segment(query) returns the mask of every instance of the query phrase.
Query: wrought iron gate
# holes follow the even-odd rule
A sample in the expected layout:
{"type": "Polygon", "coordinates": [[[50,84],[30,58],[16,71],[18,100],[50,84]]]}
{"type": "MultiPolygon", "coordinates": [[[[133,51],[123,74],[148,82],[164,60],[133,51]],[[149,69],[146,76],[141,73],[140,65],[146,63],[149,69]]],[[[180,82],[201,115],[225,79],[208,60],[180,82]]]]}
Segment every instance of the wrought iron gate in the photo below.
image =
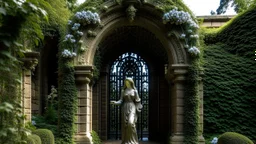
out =
{"type": "Polygon", "coordinates": [[[139,115],[137,122],[137,128],[138,138],[141,140],[147,140],[148,138],[148,117],[149,111],[148,107],[149,101],[149,81],[148,68],[145,61],[139,56],[137,54],[133,53],[126,53],[122,55],[112,64],[110,71],[109,100],[109,116],[108,139],[121,139],[121,110],[120,106],[118,106],[110,105],[110,101],[115,100],[119,100],[120,98],[121,89],[123,86],[123,82],[126,77],[130,77],[133,78],[135,85],[137,89],[143,105],[143,109],[141,113],[139,115]]]}

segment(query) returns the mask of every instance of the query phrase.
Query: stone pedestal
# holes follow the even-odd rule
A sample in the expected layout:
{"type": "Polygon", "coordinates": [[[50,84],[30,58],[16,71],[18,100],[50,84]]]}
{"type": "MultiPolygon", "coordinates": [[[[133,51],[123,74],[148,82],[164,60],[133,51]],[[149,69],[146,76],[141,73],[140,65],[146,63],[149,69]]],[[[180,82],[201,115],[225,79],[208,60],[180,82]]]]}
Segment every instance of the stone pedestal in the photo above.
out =
{"type": "Polygon", "coordinates": [[[38,61],[39,53],[35,52],[26,52],[25,55],[25,57],[20,60],[23,62],[22,73],[22,96],[21,101],[22,105],[23,113],[26,117],[24,122],[31,122],[32,101],[32,72],[34,71],[35,67],[38,63],[38,61]]]}
{"type": "Polygon", "coordinates": [[[90,84],[91,79],[92,77],[93,67],[91,66],[75,66],[75,74],[76,84],[78,92],[78,103],[77,120],[76,124],[77,126],[77,131],[75,135],[75,142],[78,144],[92,144],[92,139],[91,135],[92,127],[92,88],[90,84]]]}

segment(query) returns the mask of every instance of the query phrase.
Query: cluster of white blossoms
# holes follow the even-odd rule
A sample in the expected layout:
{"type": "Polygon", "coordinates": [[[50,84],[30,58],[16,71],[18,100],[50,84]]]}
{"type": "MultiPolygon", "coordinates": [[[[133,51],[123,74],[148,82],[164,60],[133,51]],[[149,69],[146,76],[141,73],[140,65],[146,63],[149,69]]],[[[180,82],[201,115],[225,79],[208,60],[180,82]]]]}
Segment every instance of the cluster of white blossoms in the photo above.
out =
{"type": "MultiPolygon", "coordinates": [[[[73,21],[69,20],[68,23],[68,24],[70,27],[70,33],[65,36],[64,42],[69,42],[69,44],[72,44],[72,47],[76,52],[78,48],[79,50],[83,52],[87,49],[86,48],[81,46],[83,42],[84,41],[80,40],[84,33],[78,29],[81,29],[81,25],[85,26],[90,24],[95,25],[100,23],[100,18],[98,14],[90,11],[80,11],[80,12],[75,13],[73,21]]],[[[70,51],[66,49],[62,52],[62,56],[66,58],[71,58],[76,56],[76,53],[74,52],[70,52],[70,51]]]]}
{"type": "Polygon", "coordinates": [[[76,53],[70,51],[66,49],[62,52],[62,57],[67,58],[72,58],[76,56],[76,53]]]}
{"type": "Polygon", "coordinates": [[[186,34],[182,33],[180,36],[181,39],[185,39],[186,38],[186,34]]]}
{"type": "Polygon", "coordinates": [[[94,13],[90,11],[80,11],[82,12],[77,12],[75,15],[75,17],[80,23],[84,25],[93,24],[99,24],[100,22],[100,18],[98,14],[96,13],[94,13]]]}
{"type": "Polygon", "coordinates": [[[193,46],[189,48],[188,51],[189,52],[192,54],[198,55],[199,53],[200,55],[200,51],[197,47],[193,46]]]}
{"type": "Polygon", "coordinates": [[[76,40],[72,34],[67,34],[65,37],[64,41],[68,41],[72,43],[75,43],[76,41],[76,40]]]}
{"type": "Polygon", "coordinates": [[[184,11],[178,11],[177,9],[173,9],[168,12],[164,14],[163,19],[163,23],[165,24],[169,23],[179,25],[187,23],[189,27],[198,29],[199,27],[196,23],[191,17],[189,13],[184,11]]]}
{"type": "Polygon", "coordinates": [[[190,38],[198,39],[200,37],[196,34],[194,35],[190,35],[190,38]]]}
{"type": "Polygon", "coordinates": [[[185,44],[184,47],[188,49],[188,52],[192,54],[197,55],[201,52],[200,51],[197,47],[193,46],[193,44],[189,44],[187,40],[186,39],[196,40],[200,37],[196,34],[195,33],[196,29],[200,28],[199,27],[198,24],[194,21],[189,13],[184,11],[180,11],[176,8],[175,8],[164,14],[162,19],[164,24],[171,23],[169,24],[181,25],[183,24],[187,26],[186,28],[187,28],[185,32],[180,35],[180,39],[181,39],[185,40],[185,44]]]}
{"type": "Polygon", "coordinates": [[[178,25],[183,24],[189,21],[191,18],[190,14],[188,12],[180,11],[176,10],[178,9],[173,9],[168,12],[164,14],[163,18],[163,22],[164,24],[169,23],[178,25]]]}

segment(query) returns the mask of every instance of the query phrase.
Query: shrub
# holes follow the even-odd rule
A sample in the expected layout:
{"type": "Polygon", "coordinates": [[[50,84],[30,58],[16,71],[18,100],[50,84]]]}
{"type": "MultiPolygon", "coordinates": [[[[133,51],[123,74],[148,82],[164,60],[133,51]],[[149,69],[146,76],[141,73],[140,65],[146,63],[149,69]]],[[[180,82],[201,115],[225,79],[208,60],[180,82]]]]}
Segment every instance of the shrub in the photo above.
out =
{"type": "Polygon", "coordinates": [[[30,136],[28,136],[25,141],[28,143],[26,144],[35,144],[35,143],[34,139],[30,136]]]}
{"type": "Polygon", "coordinates": [[[96,133],[93,129],[91,133],[92,139],[93,144],[101,144],[101,140],[98,135],[97,132],[96,133]]]}
{"type": "Polygon", "coordinates": [[[41,144],[41,139],[38,135],[32,134],[33,135],[29,135],[26,140],[27,144],[41,144]]]}
{"type": "Polygon", "coordinates": [[[38,129],[34,131],[33,134],[35,134],[39,136],[41,138],[42,144],[54,144],[55,143],[54,140],[54,136],[52,132],[50,130],[46,129],[38,129]]]}
{"type": "Polygon", "coordinates": [[[247,137],[241,134],[233,132],[226,132],[224,133],[219,137],[218,142],[217,144],[253,144],[253,142],[247,137]]]}

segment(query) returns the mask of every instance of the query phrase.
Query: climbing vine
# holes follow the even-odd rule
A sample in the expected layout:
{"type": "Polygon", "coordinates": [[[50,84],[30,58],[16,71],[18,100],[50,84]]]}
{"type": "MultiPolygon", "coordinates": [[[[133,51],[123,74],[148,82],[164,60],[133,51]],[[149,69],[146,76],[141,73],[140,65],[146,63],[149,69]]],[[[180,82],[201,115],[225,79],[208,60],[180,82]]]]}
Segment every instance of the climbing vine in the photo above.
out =
{"type": "MultiPolygon", "coordinates": [[[[73,17],[68,21],[66,34],[63,37],[61,43],[59,55],[59,113],[59,118],[58,133],[59,133],[57,142],[63,144],[69,144],[73,142],[73,138],[75,130],[74,121],[75,123],[75,116],[77,109],[77,92],[76,88],[74,74],[75,76],[74,69],[73,60],[76,56],[85,52],[87,48],[83,44],[85,43],[81,39],[84,34],[83,29],[88,26],[96,26],[100,24],[100,19],[98,14],[94,12],[82,10],[75,13],[73,17]]],[[[90,35],[90,32],[86,33],[90,35]]]]}
{"type": "MultiPolygon", "coordinates": [[[[199,97],[198,90],[199,72],[200,68],[199,61],[200,55],[199,57],[200,51],[198,47],[199,45],[199,40],[198,29],[199,27],[196,20],[194,20],[190,13],[182,10],[178,10],[178,8],[176,7],[172,7],[172,9],[164,14],[163,17],[163,23],[166,24],[175,25],[180,26],[182,33],[179,37],[181,41],[183,41],[184,45],[183,46],[187,51],[190,55],[190,65],[188,69],[188,71],[186,83],[186,91],[184,99],[184,137],[185,135],[184,143],[189,144],[197,144],[198,142],[199,119],[199,97]]],[[[168,34],[171,35],[173,34],[168,34]]]]}

